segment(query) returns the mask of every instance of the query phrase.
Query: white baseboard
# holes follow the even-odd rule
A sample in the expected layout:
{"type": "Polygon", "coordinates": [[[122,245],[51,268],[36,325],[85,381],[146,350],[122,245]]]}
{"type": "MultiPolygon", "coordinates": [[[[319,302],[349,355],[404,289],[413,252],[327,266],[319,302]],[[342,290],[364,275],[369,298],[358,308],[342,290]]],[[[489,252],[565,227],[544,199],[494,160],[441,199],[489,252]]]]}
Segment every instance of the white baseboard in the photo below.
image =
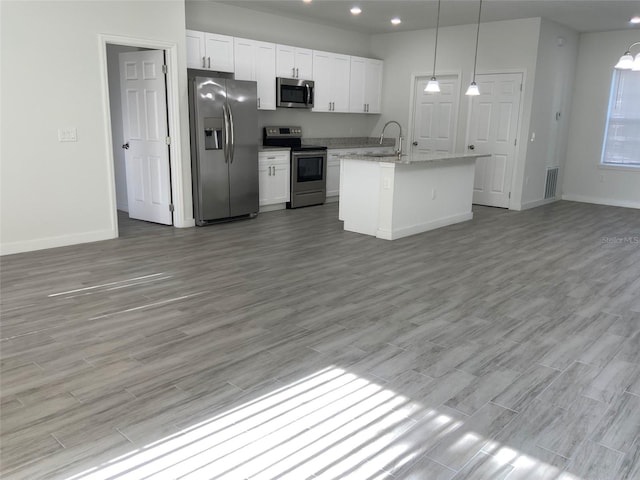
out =
{"type": "Polygon", "coordinates": [[[468,212],[470,213],[459,214],[443,218],[429,222],[391,230],[383,229],[378,229],[375,237],[387,240],[393,240],[428,231],[465,221],[471,220],[473,217],[473,212],[468,212]]]}
{"type": "Polygon", "coordinates": [[[174,221],[174,227],[179,228],[186,228],[195,227],[195,219],[193,218],[186,218],[188,219],[183,219],[183,221],[179,223],[178,223],[174,221]]]}
{"type": "Polygon", "coordinates": [[[100,231],[84,232],[82,233],[35,239],[16,242],[11,242],[0,244],[0,255],[7,255],[32,251],[72,245],[116,238],[118,234],[113,230],[98,230],[100,231]]]}
{"type": "Polygon", "coordinates": [[[593,197],[578,195],[569,194],[565,194],[561,196],[563,200],[580,202],[620,207],[640,209],[640,202],[632,202],[614,199],[609,199],[597,197],[593,197]]]}
{"type": "Polygon", "coordinates": [[[560,197],[553,197],[555,198],[537,200],[523,203],[519,206],[522,207],[518,210],[524,210],[533,208],[552,203],[556,202],[560,200],[560,197]]]}
{"type": "Polygon", "coordinates": [[[286,203],[280,203],[276,204],[264,205],[259,207],[259,211],[260,213],[273,211],[286,209],[286,203]]]}
{"type": "Polygon", "coordinates": [[[325,203],[332,203],[339,202],[339,196],[335,195],[337,196],[334,196],[326,197],[325,203]]]}

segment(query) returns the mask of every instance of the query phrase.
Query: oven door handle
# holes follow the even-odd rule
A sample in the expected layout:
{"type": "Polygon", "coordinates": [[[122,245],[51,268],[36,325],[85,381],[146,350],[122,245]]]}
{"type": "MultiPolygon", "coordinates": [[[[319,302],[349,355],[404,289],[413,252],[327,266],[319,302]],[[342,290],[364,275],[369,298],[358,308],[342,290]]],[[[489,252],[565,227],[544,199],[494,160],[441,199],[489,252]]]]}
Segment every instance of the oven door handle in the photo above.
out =
{"type": "Polygon", "coordinates": [[[295,157],[306,156],[317,156],[321,155],[322,156],[326,156],[326,150],[321,150],[313,151],[310,150],[306,151],[294,152],[291,154],[295,157]]]}

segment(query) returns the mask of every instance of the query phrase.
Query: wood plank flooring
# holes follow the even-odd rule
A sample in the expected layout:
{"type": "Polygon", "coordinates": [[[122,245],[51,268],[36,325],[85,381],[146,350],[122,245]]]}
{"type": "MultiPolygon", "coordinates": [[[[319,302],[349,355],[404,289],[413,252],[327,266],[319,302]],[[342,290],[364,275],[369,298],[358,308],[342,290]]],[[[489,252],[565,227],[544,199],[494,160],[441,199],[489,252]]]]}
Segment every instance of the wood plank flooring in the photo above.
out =
{"type": "Polygon", "coordinates": [[[2,310],[1,345],[1,473],[3,479],[209,478],[224,479],[374,479],[639,480],[640,472],[640,211],[564,201],[523,212],[476,207],[474,220],[391,242],[342,231],[336,204],[262,214],[252,220],[184,230],[122,219],[120,239],[3,257],[1,261],[2,310]]]}

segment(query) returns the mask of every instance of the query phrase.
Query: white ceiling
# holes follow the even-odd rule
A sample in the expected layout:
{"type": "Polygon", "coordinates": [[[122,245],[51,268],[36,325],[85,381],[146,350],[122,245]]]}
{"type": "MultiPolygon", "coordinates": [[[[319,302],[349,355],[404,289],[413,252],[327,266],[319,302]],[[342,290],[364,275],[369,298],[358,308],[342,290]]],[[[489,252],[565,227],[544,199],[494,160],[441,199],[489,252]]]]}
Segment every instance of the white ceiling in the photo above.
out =
{"type": "MultiPolygon", "coordinates": [[[[301,0],[227,0],[220,2],[273,14],[370,34],[385,33],[404,30],[414,30],[436,27],[437,0],[314,0],[310,3],[305,3],[301,0]],[[361,6],[362,13],[355,17],[348,10],[355,5],[361,6]],[[397,26],[390,25],[390,18],[399,16],[403,22],[397,26]]],[[[483,0],[482,13],[482,22],[534,17],[542,17],[567,26],[579,32],[587,32],[632,29],[637,29],[640,37],[640,25],[629,24],[630,17],[640,16],[640,1],[636,0],[483,0]]],[[[479,0],[441,0],[440,26],[449,26],[477,23],[479,0]]]]}

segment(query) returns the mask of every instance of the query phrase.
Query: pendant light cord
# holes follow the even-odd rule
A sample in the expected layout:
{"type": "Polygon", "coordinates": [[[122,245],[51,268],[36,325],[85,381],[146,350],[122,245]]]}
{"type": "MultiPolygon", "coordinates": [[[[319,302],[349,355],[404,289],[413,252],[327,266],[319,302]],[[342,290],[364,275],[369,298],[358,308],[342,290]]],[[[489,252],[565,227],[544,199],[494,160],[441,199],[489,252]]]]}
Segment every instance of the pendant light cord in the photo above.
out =
{"type": "Polygon", "coordinates": [[[433,65],[433,77],[435,78],[436,67],[437,51],[438,40],[439,22],[441,4],[441,0],[438,0],[437,20],[435,36],[434,60],[433,65]]]}
{"type": "Polygon", "coordinates": [[[482,0],[480,0],[477,27],[476,44],[474,60],[473,82],[475,82],[476,76],[477,55],[478,53],[479,31],[480,27],[481,12],[482,6],[482,0]]]}

